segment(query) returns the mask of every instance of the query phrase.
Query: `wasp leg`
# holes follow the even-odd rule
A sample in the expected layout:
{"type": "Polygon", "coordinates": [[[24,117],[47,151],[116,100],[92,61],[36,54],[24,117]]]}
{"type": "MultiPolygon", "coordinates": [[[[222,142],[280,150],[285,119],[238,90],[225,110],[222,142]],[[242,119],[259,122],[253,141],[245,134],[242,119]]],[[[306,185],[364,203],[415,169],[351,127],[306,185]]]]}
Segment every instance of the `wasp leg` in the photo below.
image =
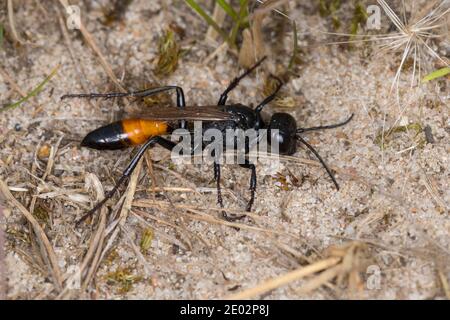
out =
{"type": "Polygon", "coordinates": [[[277,77],[273,75],[270,76],[275,79],[278,82],[277,86],[272,94],[267,97],[255,108],[255,112],[258,114],[261,112],[262,108],[276,98],[276,96],[279,91],[283,85],[283,84],[282,80],[277,77]]]}
{"type": "Polygon", "coordinates": [[[172,90],[176,90],[177,96],[177,106],[184,107],[185,105],[184,93],[182,88],[177,86],[162,86],[164,87],[159,87],[129,92],[121,92],[99,93],[92,93],[70,94],[62,95],[61,100],[69,98],[85,98],[89,99],[102,98],[108,99],[120,97],[145,97],[157,94],[166,91],[172,90]]]}
{"type": "MultiPolygon", "coordinates": [[[[93,93],[71,94],[62,95],[61,100],[68,98],[85,98],[90,99],[101,98],[108,99],[120,97],[133,97],[142,98],[154,95],[163,92],[171,90],[175,90],[177,97],[177,107],[184,108],[186,105],[185,100],[184,93],[182,88],[177,86],[162,86],[164,87],[159,87],[123,93],[124,92],[99,93],[93,93]]],[[[186,128],[186,123],[183,119],[181,122],[181,128],[186,128]]]]}
{"type": "Polygon", "coordinates": [[[156,144],[158,144],[167,149],[171,151],[176,144],[173,142],[159,136],[155,136],[150,138],[146,143],[142,145],[132,159],[115,185],[112,190],[107,193],[104,198],[99,202],[90,210],[79,219],[76,223],[77,226],[91,216],[107,202],[115,193],[124,181],[129,178],[140,160],[145,153],[148,148],[156,144]]]}
{"type": "Polygon", "coordinates": [[[217,202],[222,209],[224,207],[223,203],[223,199],[222,197],[220,181],[221,179],[221,171],[220,164],[214,162],[214,178],[216,182],[217,194],[217,202]]]}
{"type": "MultiPolygon", "coordinates": [[[[255,165],[250,163],[247,159],[245,164],[240,164],[241,167],[246,168],[251,170],[250,186],[251,196],[246,208],[246,212],[250,212],[254,202],[256,189],[257,184],[256,169],[255,165]]],[[[233,215],[229,215],[224,212],[222,212],[223,217],[228,221],[235,221],[240,220],[246,217],[246,215],[239,215],[241,216],[233,215]]]]}
{"type": "MultiPolygon", "coordinates": [[[[220,164],[217,164],[215,161],[214,166],[214,179],[216,180],[217,192],[217,201],[220,207],[224,209],[223,201],[220,184],[221,172],[220,164]]],[[[221,213],[223,218],[227,221],[232,222],[238,220],[239,220],[245,217],[245,215],[241,216],[237,216],[233,214],[227,214],[225,210],[222,210],[221,213]]]]}
{"type": "MultiPolygon", "coordinates": [[[[214,163],[214,180],[216,181],[217,197],[217,203],[219,204],[220,208],[224,208],[223,199],[221,191],[221,186],[220,182],[221,178],[221,167],[219,163],[215,162],[214,163]]],[[[228,221],[233,221],[238,220],[234,218],[234,216],[227,215],[226,211],[222,210],[221,213],[223,218],[228,221]]]]}
{"type": "Polygon", "coordinates": [[[240,165],[241,167],[246,168],[251,170],[250,186],[251,196],[246,208],[246,212],[250,212],[254,202],[255,198],[256,187],[257,185],[256,168],[254,164],[250,163],[246,159],[246,163],[240,165]]]}
{"type": "Polygon", "coordinates": [[[248,75],[262,63],[266,58],[267,57],[263,57],[251,67],[247,70],[241,75],[233,79],[233,80],[222,94],[219,100],[218,105],[225,105],[228,97],[228,93],[234,89],[242,79],[248,75]]]}

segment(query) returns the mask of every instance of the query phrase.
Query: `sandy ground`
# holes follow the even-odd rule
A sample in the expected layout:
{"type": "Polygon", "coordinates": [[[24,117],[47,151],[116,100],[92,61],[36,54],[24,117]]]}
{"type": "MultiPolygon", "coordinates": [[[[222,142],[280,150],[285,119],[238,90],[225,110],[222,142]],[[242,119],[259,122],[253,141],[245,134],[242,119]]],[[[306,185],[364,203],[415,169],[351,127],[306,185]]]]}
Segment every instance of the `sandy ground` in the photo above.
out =
{"type": "MultiPolygon", "coordinates": [[[[341,189],[337,193],[324,171],[306,149],[300,147],[294,158],[283,161],[277,175],[262,165],[258,167],[258,188],[253,213],[236,228],[225,223],[218,215],[212,167],[186,164],[174,166],[167,152],[159,148],[151,150],[148,157],[135,181],[137,187],[131,212],[121,209],[118,195],[110,203],[111,211],[106,220],[76,227],[75,220],[94,204],[101,187],[110,190],[131,156],[131,150],[100,152],[79,147],[79,141],[88,131],[120,117],[122,110],[132,107],[133,101],[60,101],[60,95],[72,92],[117,90],[94,53],[78,31],[68,30],[68,43],[61,32],[56,2],[21,1],[15,8],[16,27],[30,44],[15,47],[5,38],[0,66],[11,77],[0,82],[0,103],[7,104],[21,98],[10,79],[25,93],[35,87],[58,63],[62,66],[40,94],[17,108],[0,114],[0,177],[26,212],[32,212],[48,238],[56,259],[54,265],[40,247],[41,240],[35,234],[22,209],[0,192],[6,247],[5,257],[0,262],[7,281],[5,293],[8,299],[58,298],[84,298],[207,299],[222,298],[260,284],[264,281],[334,256],[346,257],[330,279],[318,280],[314,274],[254,297],[269,299],[339,299],[356,298],[383,299],[445,299],[450,273],[450,247],[448,141],[450,131],[448,77],[427,85],[409,87],[410,67],[405,69],[399,85],[400,99],[398,104],[389,91],[401,58],[397,53],[375,55],[377,47],[371,42],[352,48],[316,44],[336,41],[334,37],[306,29],[326,30],[330,24],[308,5],[292,4],[288,15],[297,20],[304,60],[297,75],[287,83],[285,94],[293,98],[297,105],[289,110],[303,127],[339,122],[354,113],[354,120],[343,128],[304,135],[335,170],[341,189]],[[412,130],[393,134],[382,150],[376,140],[383,127],[391,128],[399,118],[401,124],[418,124],[430,127],[432,136],[412,130]],[[149,249],[141,250],[140,244],[145,230],[152,235],[149,249]],[[82,268],[82,282],[71,285],[66,279],[82,268]],[[168,188],[164,193],[151,191],[154,185],[168,188]],[[90,247],[96,254],[97,264],[88,258],[90,247]],[[312,280],[320,284],[305,290],[312,280]],[[116,210],[126,215],[121,221],[116,210]],[[60,287],[55,269],[60,271],[60,287]]],[[[101,0],[88,7],[81,3],[82,20],[124,88],[139,89],[149,83],[176,84],[184,88],[188,104],[214,104],[228,82],[241,71],[237,66],[236,57],[224,50],[207,64],[203,63],[218,45],[203,41],[207,26],[180,1],[134,1],[128,8],[122,20],[107,27],[102,24],[101,0]],[[157,79],[153,74],[158,39],[173,21],[187,32],[181,46],[189,49],[173,75],[157,79]]],[[[241,212],[249,196],[248,186],[249,172],[236,166],[225,166],[222,173],[225,206],[241,212]]],[[[254,105],[262,100],[263,72],[259,70],[231,93],[230,101],[254,105]]],[[[269,57],[267,66],[286,65],[291,51],[292,35],[289,31],[284,42],[285,56],[269,57]]],[[[6,4],[1,6],[0,13],[2,24],[7,24],[6,4]]],[[[270,35],[270,22],[265,33],[270,35]]]]}

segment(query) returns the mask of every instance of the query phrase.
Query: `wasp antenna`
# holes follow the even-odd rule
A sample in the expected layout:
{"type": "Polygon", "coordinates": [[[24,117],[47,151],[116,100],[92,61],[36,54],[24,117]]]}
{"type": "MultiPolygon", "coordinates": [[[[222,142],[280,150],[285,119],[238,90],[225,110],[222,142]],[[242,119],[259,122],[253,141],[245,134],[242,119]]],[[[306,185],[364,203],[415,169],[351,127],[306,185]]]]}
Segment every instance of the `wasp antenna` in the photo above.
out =
{"type": "Polygon", "coordinates": [[[353,112],[350,117],[344,121],[340,123],[330,125],[313,127],[307,128],[301,128],[297,130],[297,133],[301,133],[309,131],[315,131],[325,129],[330,129],[335,128],[346,125],[346,124],[350,122],[354,116],[353,112]]]}
{"type": "Polygon", "coordinates": [[[319,154],[309,143],[304,140],[301,136],[297,135],[296,138],[302,143],[315,155],[327,172],[334,184],[337,190],[341,189],[340,188],[339,185],[336,180],[332,172],[325,162],[319,154]]]}
{"type": "Polygon", "coordinates": [[[66,94],[60,97],[60,99],[61,101],[67,98],[71,98],[73,96],[70,94],[66,94]]]}

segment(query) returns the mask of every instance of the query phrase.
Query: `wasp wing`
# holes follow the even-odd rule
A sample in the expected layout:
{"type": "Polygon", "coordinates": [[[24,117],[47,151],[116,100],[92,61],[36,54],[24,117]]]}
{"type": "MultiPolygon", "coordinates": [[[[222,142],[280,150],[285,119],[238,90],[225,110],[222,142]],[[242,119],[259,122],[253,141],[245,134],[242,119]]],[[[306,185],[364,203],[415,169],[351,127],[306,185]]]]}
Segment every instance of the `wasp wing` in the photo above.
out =
{"type": "Polygon", "coordinates": [[[235,116],[231,113],[225,112],[222,106],[188,106],[184,108],[175,107],[169,106],[165,107],[152,107],[148,108],[144,111],[137,113],[133,113],[133,117],[145,118],[145,119],[165,121],[188,120],[192,121],[196,120],[205,121],[225,121],[234,120],[235,116]]]}

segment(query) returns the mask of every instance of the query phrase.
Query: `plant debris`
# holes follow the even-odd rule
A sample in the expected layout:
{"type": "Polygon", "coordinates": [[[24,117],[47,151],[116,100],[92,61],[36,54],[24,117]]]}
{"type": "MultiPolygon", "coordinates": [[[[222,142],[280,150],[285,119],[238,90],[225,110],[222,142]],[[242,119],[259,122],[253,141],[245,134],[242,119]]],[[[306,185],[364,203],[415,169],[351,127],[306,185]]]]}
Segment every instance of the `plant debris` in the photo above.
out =
{"type": "Polygon", "coordinates": [[[114,0],[112,5],[111,7],[113,8],[104,9],[104,19],[102,22],[104,25],[109,26],[117,22],[122,21],[127,9],[132,2],[134,0],[114,0]]]}
{"type": "MultiPolygon", "coordinates": [[[[275,99],[272,102],[274,105],[280,108],[292,108],[296,106],[296,102],[294,98],[292,96],[288,96],[285,91],[283,87],[277,94],[275,99]]],[[[268,96],[272,94],[275,90],[278,84],[278,81],[270,75],[266,78],[262,92],[264,96],[268,96]]]]}
{"type": "Polygon", "coordinates": [[[146,228],[142,233],[140,244],[141,251],[144,253],[151,247],[152,242],[154,238],[154,233],[153,229],[149,228],[146,228]]]}
{"type": "Polygon", "coordinates": [[[120,268],[118,267],[115,271],[111,272],[106,275],[106,279],[108,284],[115,285],[119,285],[118,294],[124,294],[130,291],[134,284],[142,280],[142,276],[136,275],[133,274],[133,270],[130,268],[120,268]]]}
{"type": "Polygon", "coordinates": [[[276,183],[275,184],[276,187],[283,191],[288,191],[292,190],[292,187],[300,187],[303,182],[304,177],[303,177],[299,180],[292,172],[288,170],[288,174],[287,175],[280,172],[277,173],[273,179],[276,183]]]}
{"type": "Polygon", "coordinates": [[[158,48],[158,56],[155,69],[155,74],[159,76],[166,76],[170,75],[177,69],[179,60],[185,51],[180,48],[178,43],[175,38],[175,33],[169,28],[160,39],[158,48]]]}
{"type": "MultiPolygon", "coordinates": [[[[375,144],[377,144],[381,149],[385,149],[386,147],[389,143],[394,138],[395,134],[399,133],[403,133],[407,132],[411,130],[411,131],[415,132],[415,137],[416,137],[421,133],[424,131],[422,127],[419,123],[411,123],[411,124],[399,126],[392,127],[391,129],[387,130],[383,137],[383,135],[382,131],[378,133],[375,139],[375,144]]],[[[423,147],[425,140],[421,139],[418,144],[419,147],[423,147]]]]}
{"type": "Polygon", "coordinates": [[[319,0],[319,11],[321,16],[323,17],[327,17],[331,16],[332,22],[335,30],[339,29],[340,25],[341,27],[341,22],[338,17],[337,12],[340,9],[341,5],[341,0],[319,0]]]}

